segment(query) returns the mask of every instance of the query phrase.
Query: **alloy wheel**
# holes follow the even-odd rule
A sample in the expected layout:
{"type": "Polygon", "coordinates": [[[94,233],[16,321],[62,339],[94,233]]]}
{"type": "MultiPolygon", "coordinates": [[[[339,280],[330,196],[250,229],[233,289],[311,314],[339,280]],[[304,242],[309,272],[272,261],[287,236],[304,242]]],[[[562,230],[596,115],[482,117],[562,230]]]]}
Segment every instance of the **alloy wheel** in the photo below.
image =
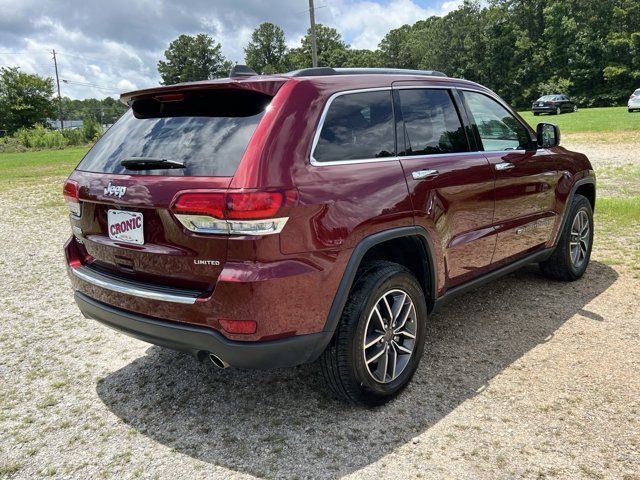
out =
{"type": "Polygon", "coordinates": [[[417,332],[416,309],[410,296],[405,291],[394,289],[383,294],[375,304],[368,316],[363,340],[363,354],[366,367],[369,374],[377,383],[389,383],[396,379],[406,368],[413,354],[417,332]]]}
{"type": "Polygon", "coordinates": [[[588,214],[584,209],[580,209],[577,213],[572,224],[570,236],[570,253],[572,265],[577,269],[581,268],[586,260],[588,255],[590,239],[590,226],[588,214]]]}

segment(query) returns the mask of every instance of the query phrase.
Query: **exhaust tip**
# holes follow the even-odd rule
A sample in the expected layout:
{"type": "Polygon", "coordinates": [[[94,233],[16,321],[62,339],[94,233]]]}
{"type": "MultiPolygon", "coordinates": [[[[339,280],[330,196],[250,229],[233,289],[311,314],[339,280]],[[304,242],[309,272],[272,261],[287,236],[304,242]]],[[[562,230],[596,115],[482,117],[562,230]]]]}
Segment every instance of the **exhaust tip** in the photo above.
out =
{"type": "Polygon", "coordinates": [[[219,357],[216,355],[210,352],[209,357],[210,360],[217,368],[221,369],[225,369],[229,367],[229,364],[225,362],[219,357]]]}

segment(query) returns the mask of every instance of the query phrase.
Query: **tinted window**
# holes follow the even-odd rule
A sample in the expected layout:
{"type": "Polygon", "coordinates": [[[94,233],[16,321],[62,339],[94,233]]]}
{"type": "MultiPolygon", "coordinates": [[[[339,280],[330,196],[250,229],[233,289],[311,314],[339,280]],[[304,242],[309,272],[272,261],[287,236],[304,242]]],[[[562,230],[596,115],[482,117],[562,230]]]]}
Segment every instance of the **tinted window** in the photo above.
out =
{"type": "Polygon", "coordinates": [[[410,90],[400,89],[399,93],[402,115],[404,123],[404,147],[399,155],[422,155],[448,153],[468,151],[468,145],[465,133],[449,92],[445,90],[436,90],[420,89],[410,90]]]}
{"type": "Polygon", "coordinates": [[[485,151],[495,151],[521,149],[527,149],[531,143],[531,138],[527,129],[504,107],[488,96],[478,93],[465,91],[464,95],[472,120],[476,126],[485,151]]]}
{"type": "Polygon", "coordinates": [[[241,107],[231,108],[225,104],[227,97],[225,93],[225,99],[199,98],[192,103],[185,100],[185,105],[179,106],[179,102],[153,107],[159,102],[147,102],[136,110],[136,105],[112,126],[88,153],[78,166],[79,170],[105,173],[183,176],[232,176],[235,171],[256,128],[264,113],[265,103],[238,102],[241,107]],[[123,167],[119,162],[136,157],[173,160],[186,164],[184,169],[157,169],[145,171],[132,171],[123,167]],[[214,108],[208,103],[217,103],[214,108]]]}
{"type": "Polygon", "coordinates": [[[327,112],[318,141],[313,153],[314,159],[318,161],[331,161],[369,159],[394,156],[394,145],[393,112],[390,91],[386,90],[339,95],[333,100],[327,112]]]}

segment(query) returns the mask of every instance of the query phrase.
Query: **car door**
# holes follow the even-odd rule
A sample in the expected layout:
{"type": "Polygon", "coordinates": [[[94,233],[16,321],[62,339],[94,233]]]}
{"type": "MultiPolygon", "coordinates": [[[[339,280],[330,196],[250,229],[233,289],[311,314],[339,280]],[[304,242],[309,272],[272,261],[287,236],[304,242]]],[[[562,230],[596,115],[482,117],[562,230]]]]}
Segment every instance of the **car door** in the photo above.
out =
{"type": "Polygon", "coordinates": [[[396,114],[399,118],[398,127],[398,154],[405,174],[414,211],[416,224],[428,230],[437,241],[436,247],[444,258],[444,280],[448,288],[482,273],[489,267],[496,242],[495,230],[492,226],[494,203],[494,173],[485,156],[470,146],[468,133],[454,99],[455,93],[447,89],[442,89],[394,84],[394,96],[397,105],[396,114]]]}
{"type": "Polygon", "coordinates": [[[571,102],[569,100],[565,95],[561,95],[560,97],[561,105],[561,110],[566,112],[570,112],[572,108],[571,106],[571,102]]]}
{"type": "Polygon", "coordinates": [[[550,238],[556,217],[555,206],[555,190],[559,176],[552,154],[543,149],[537,149],[531,133],[509,109],[495,98],[479,91],[465,91],[461,92],[468,115],[474,130],[495,175],[495,201],[494,226],[497,232],[497,241],[492,263],[507,262],[543,247],[550,238]]]}

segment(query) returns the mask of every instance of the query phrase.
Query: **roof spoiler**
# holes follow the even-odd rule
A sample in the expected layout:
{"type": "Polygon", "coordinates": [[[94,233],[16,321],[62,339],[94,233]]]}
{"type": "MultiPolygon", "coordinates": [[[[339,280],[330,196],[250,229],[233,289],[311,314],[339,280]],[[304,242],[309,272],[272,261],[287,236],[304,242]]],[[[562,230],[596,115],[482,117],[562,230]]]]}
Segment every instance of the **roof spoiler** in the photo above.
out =
{"type": "Polygon", "coordinates": [[[236,64],[231,70],[229,76],[231,78],[240,78],[244,77],[255,76],[259,74],[246,65],[236,64]]]}

